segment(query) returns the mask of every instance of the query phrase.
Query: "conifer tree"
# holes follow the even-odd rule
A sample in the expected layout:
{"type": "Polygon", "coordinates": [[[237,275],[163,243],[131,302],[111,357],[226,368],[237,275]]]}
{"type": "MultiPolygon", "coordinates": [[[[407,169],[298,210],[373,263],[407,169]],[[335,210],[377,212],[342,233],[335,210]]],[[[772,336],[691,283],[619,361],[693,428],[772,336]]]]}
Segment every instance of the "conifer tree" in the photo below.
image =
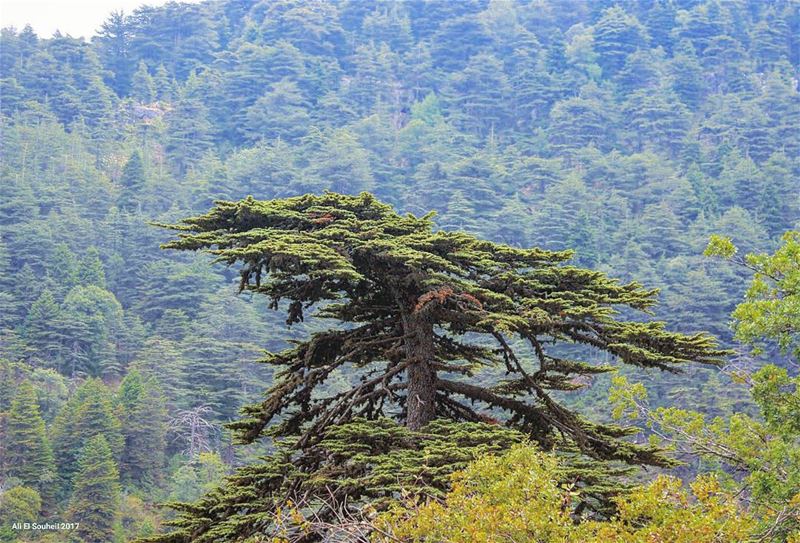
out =
{"type": "Polygon", "coordinates": [[[172,81],[164,65],[160,64],[156,70],[153,80],[156,93],[156,97],[159,101],[170,102],[174,97],[174,90],[172,81]]]}
{"type": "Polygon", "coordinates": [[[679,145],[684,138],[688,129],[689,117],[687,109],[673,93],[660,89],[649,89],[638,91],[629,96],[623,107],[627,127],[633,132],[632,139],[637,150],[641,150],[644,144],[648,143],[657,149],[670,151],[677,153],[679,145]]]}
{"type": "Polygon", "coordinates": [[[704,71],[690,42],[685,41],[679,50],[671,60],[668,67],[671,77],[671,86],[683,103],[692,108],[696,108],[701,102],[706,91],[707,83],[704,78],[704,71]]]}
{"type": "Polygon", "coordinates": [[[146,377],[135,370],[131,370],[122,381],[118,394],[119,415],[123,437],[125,442],[119,467],[122,480],[130,482],[142,489],[148,489],[160,482],[165,462],[164,453],[166,446],[166,430],[167,416],[164,397],[158,384],[153,376],[146,377]]]}
{"type": "Polygon", "coordinates": [[[148,104],[155,100],[157,94],[155,84],[153,79],[149,72],[148,68],[144,61],[140,61],[136,71],[133,75],[131,91],[131,97],[141,103],[148,104]]]}
{"type": "Polygon", "coordinates": [[[132,28],[129,20],[122,11],[114,11],[102,25],[97,38],[98,52],[105,66],[109,69],[108,74],[109,78],[108,82],[117,93],[121,95],[127,94],[130,87],[134,64],[131,58],[130,44],[132,28]]]}
{"type": "Polygon", "coordinates": [[[293,141],[305,135],[309,121],[309,115],[306,108],[307,104],[293,81],[284,79],[273,85],[271,89],[246,110],[244,126],[242,131],[249,141],[256,141],[263,139],[278,139],[293,141]]]}
{"type": "Polygon", "coordinates": [[[106,286],[105,274],[103,264],[100,258],[100,251],[93,246],[88,249],[81,259],[78,271],[78,277],[80,285],[86,287],[92,285],[104,289],[106,286]]]}
{"type": "MultiPolygon", "coordinates": [[[[553,392],[581,388],[577,377],[606,372],[611,368],[560,356],[550,344],[577,343],[611,354],[627,365],[675,371],[692,362],[716,364],[723,352],[716,349],[712,338],[703,334],[689,336],[668,332],[660,322],[616,319],[616,306],[645,311],[653,306],[655,293],[635,283],[622,284],[600,273],[566,265],[571,253],[515,248],[480,240],[462,232],[433,231],[431,217],[402,216],[369,194],[350,196],[329,193],[268,201],[219,202],[209,213],[172,226],[181,236],[164,247],[182,250],[209,250],[227,264],[241,264],[241,289],[267,295],[276,309],[287,303],[287,324],[305,321],[307,308],[317,306],[317,314],[347,325],[320,331],[286,351],[268,356],[266,362],[281,368],[264,402],[244,408],[245,418],[229,426],[244,443],[266,436],[279,437],[283,445],[267,462],[242,469],[219,490],[182,509],[175,532],[155,539],[161,541],[240,541],[255,533],[268,534],[281,499],[324,492],[337,503],[349,497],[349,505],[383,499],[417,481],[414,491],[446,487],[446,473],[476,449],[504,448],[525,434],[545,448],[578,451],[595,461],[616,459],[634,464],[671,464],[656,448],[626,442],[627,428],[596,423],[560,405],[553,392]],[[351,388],[326,392],[326,384],[347,366],[351,388]],[[506,371],[506,379],[493,383],[476,375],[481,368],[506,371]],[[486,415],[493,408],[498,420],[486,415]]],[[[330,518],[336,506],[327,501],[317,507],[319,518],[330,518]]],[[[319,541],[324,535],[309,532],[302,541],[319,541]]],[[[597,481],[601,474],[582,476],[597,481]]]]}
{"type": "Polygon", "coordinates": [[[77,461],[82,449],[93,436],[102,435],[111,449],[114,459],[120,459],[125,444],[120,423],[114,412],[110,394],[106,386],[98,379],[89,379],[80,386],[62,409],[53,424],[53,446],[63,491],[68,492],[71,487],[77,468],[77,461]]]}
{"type": "Polygon", "coordinates": [[[141,193],[144,187],[145,181],[145,175],[143,163],[139,150],[135,150],[125,164],[120,181],[121,187],[121,191],[116,205],[122,210],[129,211],[136,211],[141,204],[141,193]]]}
{"type": "Polygon", "coordinates": [[[626,12],[620,6],[615,6],[606,10],[593,28],[594,49],[600,56],[600,64],[604,71],[614,74],[621,69],[627,56],[646,43],[646,34],[645,30],[636,18],[626,12]]]}
{"type": "Polygon", "coordinates": [[[176,341],[157,336],[153,336],[148,339],[136,359],[130,364],[130,370],[140,372],[145,378],[154,377],[158,380],[163,390],[167,408],[170,414],[173,415],[181,408],[186,406],[184,402],[187,391],[184,387],[186,380],[183,371],[191,367],[184,358],[179,346],[176,341]]]}
{"type": "Polygon", "coordinates": [[[507,106],[510,94],[510,88],[500,60],[489,54],[478,54],[471,58],[464,70],[456,74],[451,78],[449,90],[450,100],[455,107],[454,115],[456,124],[464,130],[485,136],[501,128],[508,118],[507,106]]]}
{"type": "Polygon", "coordinates": [[[79,286],[71,290],[64,301],[62,315],[62,327],[66,349],[62,371],[69,375],[97,376],[101,375],[110,378],[120,375],[122,371],[117,355],[117,347],[122,336],[123,312],[120,304],[111,292],[89,283],[89,286],[79,286]]]}
{"type": "Polygon", "coordinates": [[[107,543],[113,540],[118,515],[117,510],[120,492],[119,475],[111,448],[103,435],[97,435],[87,440],[78,457],[74,481],[74,490],[70,499],[67,513],[71,521],[79,523],[75,533],[83,543],[107,543]]]}
{"type": "Polygon", "coordinates": [[[32,351],[32,358],[42,361],[44,366],[58,368],[59,358],[61,351],[63,337],[60,331],[60,325],[61,311],[49,289],[43,291],[32,305],[25,319],[22,330],[22,336],[32,351]]]}
{"type": "Polygon", "coordinates": [[[19,317],[20,303],[14,292],[14,278],[11,271],[11,261],[5,245],[0,238],[0,329],[12,328],[17,324],[19,317]]]}
{"type": "Polygon", "coordinates": [[[174,165],[179,176],[185,175],[191,165],[192,167],[212,145],[212,134],[213,128],[209,120],[208,108],[196,95],[196,80],[190,79],[185,88],[178,97],[167,117],[168,134],[165,148],[174,165]]]}
{"type": "Polygon", "coordinates": [[[66,243],[60,243],[56,247],[52,260],[52,270],[50,274],[54,279],[57,285],[58,300],[62,300],[70,290],[78,284],[79,280],[79,264],[74,254],[66,243]]]}
{"type": "Polygon", "coordinates": [[[46,435],[44,421],[41,416],[36,394],[30,382],[24,380],[18,387],[7,418],[4,452],[5,475],[19,479],[22,485],[36,489],[48,503],[54,495],[55,467],[52,450],[46,435]]]}

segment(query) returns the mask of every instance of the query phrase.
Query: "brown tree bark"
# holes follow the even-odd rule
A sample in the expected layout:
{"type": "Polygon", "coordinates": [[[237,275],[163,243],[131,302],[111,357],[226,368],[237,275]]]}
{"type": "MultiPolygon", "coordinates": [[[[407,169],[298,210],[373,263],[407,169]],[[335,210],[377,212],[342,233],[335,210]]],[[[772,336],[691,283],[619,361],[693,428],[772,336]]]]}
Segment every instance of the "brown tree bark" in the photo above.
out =
{"type": "Polygon", "coordinates": [[[404,313],[402,317],[404,331],[406,336],[405,345],[406,356],[413,361],[408,370],[407,405],[406,426],[413,430],[418,430],[434,419],[436,415],[436,373],[432,365],[434,358],[433,326],[429,319],[425,318],[418,313],[404,313]]]}

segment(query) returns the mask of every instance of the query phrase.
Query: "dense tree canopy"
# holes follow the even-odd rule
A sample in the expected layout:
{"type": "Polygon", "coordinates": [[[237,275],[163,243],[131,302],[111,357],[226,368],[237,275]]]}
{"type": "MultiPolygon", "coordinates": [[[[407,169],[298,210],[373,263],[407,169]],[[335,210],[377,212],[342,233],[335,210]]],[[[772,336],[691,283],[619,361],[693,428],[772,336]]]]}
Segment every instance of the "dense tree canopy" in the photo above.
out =
{"type": "MultiPolygon", "coordinates": [[[[759,399],[736,381],[771,361],[788,372],[763,374],[782,394],[794,384],[790,305],[792,248],[781,236],[800,227],[799,7],[789,0],[642,0],[462,0],[205,0],[111,13],[88,40],[67,35],[38,36],[31,27],[0,29],[0,509],[23,518],[64,520],[85,440],[104,435],[120,477],[113,540],[160,534],[172,513],[153,504],[197,499],[227,474],[288,485],[303,475],[290,469],[299,452],[326,475],[303,483],[312,495],[338,481],[335,465],[354,466],[346,481],[383,506],[388,494],[418,485],[442,500],[450,487],[449,474],[487,452],[500,454],[525,439],[554,451],[567,470],[580,475],[582,511],[610,512],[613,493],[654,473],[620,474],[622,463],[577,454],[664,462],[647,441],[652,427],[630,437],[612,419],[606,391],[615,376],[646,382],[650,410],[671,407],[726,421],[743,413],[758,423],[759,399]],[[238,271],[203,254],[158,249],[169,234],[156,226],[203,214],[222,200],[217,214],[252,194],[254,203],[311,193],[322,199],[326,189],[356,197],[366,190],[398,212],[387,211],[375,201],[310,218],[292,218],[274,233],[295,249],[270,260],[322,265],[314,280],[279,266],[240,292],[238,271]],[[364,327],[375,319],[401,319],[404,312],[429,328],[434,362],[419,374],[435,384],[409,398],[413,370],[391,324],[364,327]],[[9,473],[6,449],[13,439],[38,444],[42,420],[54,457],[54,486],[9,473]],[[727,237],[744,254],[777,255],[777,260],[746,262],[762,272],[754,290],[738,258],[709,261],[701,254],[711,233],[727,237]],[[398,305],[380,274],[365,274],[363,253],[395,266],[429,266],[399,292],[407,301],[398,305]],[[705,330],[736,354],[722,364],[690,364],[690,339],[705,330]],[[370,231],[354,207],[373,208],[397,229],[370,231]],[[281,294],[278,313],[258,290],[294,285],[308,290],[281,294]],[[503,292],[501,273],[518,273],[523,294],[503,292]],[[280,383],[288,405],[264,404],[263,392],[280,383]],[[388,237],[412,245],[387,257],[378,249],[388,237]],[[728,327],[729,316],[746,293],[742,326],[728,327]],[[386,340],[348,357],[346,342],[362,344],[386,340]],[[316,425],[327,428],[301,448],[298,441],[316,425]],[[295,385],[306,353],[316,365],[295,385]],[[234,431],[226,427],[246,405],[253,405],[234,431]],[[265,438],[234,447],[234,440],[263,433],[265,438]],[[305,248],[327,246],[322,262],[305,248]],[[542,288],[570,294],[541,300],[542,288]],[[256,363],[265,349],[272,353],[272,364],[256,363]],[[272,434],[286,431],[280,451],[272,434]],[[356,442],[375,446],[367,456],[356,442]],[[289,240],[294,223],[306,225],[289,240]],[[376,294],[358,302],[362,289],[376,294]]],[[[264,241],[241,223],[241,244],[219,248],[243,267],[264,241]]],[[[693,477],[708,459],[677,468],[681,478],[693,477]]],[[[59,540],[75,534],[30,532],[27,539],[59,540]]],[[[20,538],[2,517],[0,538],[20,538]]],[[[767,505],[788,503],[778,484],[767,505]]],[[[34,444],[29,457],[40,463],[46,449],[34,444]]],[[[792,437],[773,439],[769,457],[792,437]]]]}
{"type": "MultiPolygon", "coordinates": [[[[657,465],[671,464],[654,449],[619,439],[627,434],[625,428],[595,423],[569,410],[554,399],[553,392],[580,389],[580,377],[609,371],[613,368],[557,356],[558,343],[582,344],[611,354],[627,365],[675,371],[688,362],[717,363],[722,355],[711,337],[701,334],[689,336],[667,332],[661,323],[616,319],[619,306],[643,311],[654,305],[654,292],[634,283],[622,284],[603,274],[567,265],[570,254],[518,248],[483,241],[462,232],[433,231],[430,216],[401,215],[366,192],[356,197],[331,193],[267,201],[220,202],[208,213],[172,226],[181,236],[164,246],[171,249],[208,250],[228,264],[241,264],[240,289],[269,296],[273,309],[288,303],[287,325],[305,321],[305,309],[316,305],[319,316],[339,323],[286,351],[268,356],[267,362],[281,368],[264,402],[245,408],[246,418],[230,425],[245,444],[267,435],[277,438],[293,437],[293,464],[311,472],[321,469],[316,448],[338,428],[359,419],[378,421],[385,417],[400,420],[410,431],[423,431],[436,420],[477,423],[491,419],[488,409],[503,411],[503,422],[549,448],[575,449],[594,458],[657,465]],[[345,368],[351,385],[341,392],[324,394],[319,390],[345,368]],[[505,378],[496,380],[482,372],[504,370],[505,378]]],[[[266,512],[260,516],[191,511],[180,523],[185,527],[178,538],[220,537],[237,540],[264,529],[283,485],[278,477],[277,485],[232,479],[220,502],[266,512]],[[215,524],[230,525],[228,533],[215,524]]],[[[364,493],[341,488],[339,499],[364,493]]],[[[334,462],[323,470],[345,468],[334,462]]],[[[304,491],[298,480],[293,491],[304,491]]],[[[367,444],[376,438],[364,434],[367,444]]]]}

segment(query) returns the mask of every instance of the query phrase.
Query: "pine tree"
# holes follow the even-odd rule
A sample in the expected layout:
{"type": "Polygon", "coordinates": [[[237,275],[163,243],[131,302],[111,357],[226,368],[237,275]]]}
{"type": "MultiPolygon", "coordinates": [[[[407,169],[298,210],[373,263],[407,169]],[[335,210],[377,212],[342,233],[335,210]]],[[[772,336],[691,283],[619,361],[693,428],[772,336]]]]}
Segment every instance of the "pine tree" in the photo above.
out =
{"type": "Polygon", "coordinates": [[[24,380],[18,387],[7,418],[4,452],[5,475],[19,479],[21,484],[37,490],[47,504],[52,505],[52,499],[55,492],[55,467],[52,449],[46,435],[44,421],[41,416],[36,394],[30,382],[24,380]]]}
{"type": "Polygon", "coordinates": [[[67,513],[72,521],[80,524],[74,534],[84,543],[107,543],[113,540],[118,515],[117,510],[120,494],[119,475],[112,451],[104,435],[97,435],[87,440],[78,457],[74,480],[74,490],[70,498],[67,513]]]}
{"type": "Polygon", "coordinates": [[[189,168],[197,163],[203,155],[212,145],[212,126],[210,122],[208,109],[202,101],[196,95],[196,88],[197,82],[190,79],[174,104],[172,109],[166,117],[168,129],[167,134],[166,150],[174,164],[177,174],[181,177],[185,175],[189,168]]]}
{"type": "Polygon", "coordinates": [[[141,194],[145,184],[145,172],[141,155],[137,149],[131,155],[123,168],[122,175],[120,179],[121,190],[117,202],[117,206],[121,209],[127,211],[135,211],[141,208],[141,194]]]}
{"type": "Polygon", "coordinates": [[[4,243],[0,240],[0,330],[13,328],[20,319],[20,315],[21,305],[14,291],[15,284],[11,269],[11,265],[10,256],[4,243]]]}
{"type": "Polygon", "coordinates": [[[77,468],[77,461],[83,448],[91,438],[99,435],[103,436],[112,452],[114,459],[120,459],[124,448],[124,439],[121,433],[121,425],[114,412],[110,393],[107,387],[98,379],[89,379],[80,386],[62,409],[53,424],[53,444],[59,475],[62,481],[62,491],[68,493],[72,486],[77,468]]]}
{"type": "Polygon", "coordinates": [[[272,88],[247,109],[245,120],[242,131],[249,141],[257,141],[261,139],[280,139],[290,141],[296,140],[305,134],[309,123],[308,105],[294,82],[284,79],[272,86],[272,88]]]}
{"type": "Polygon", "coordinates": [[[25,319],[22,330],[22,336],[25,341],[32,351],[31,356],[34,360],[39,360],[43,366],[57,368],[59,367],[62,350],[63,334],[61,330],[61,310],[49,289],[43,291],[32,305],[25,319]]]}
{"type": "Polygon", "coordinates": [[[600,56],[599,62],[605,73],[613,75],[622,68],[627,56],[646,43],[646,31],[636,18],[627,13],[620,6],[615,6],[604,11],[602,16],[595,25],[593,30],[594,44],[594,49],[600,56]]]}
{"type": "Polygon", "coordinates": [[[123,436],[125,443],[119,465],[121,479],[146,490],[161,482],[165,461],[164,453],[166,446],[167,416],[164,397],[160,387],[153,376],[146,377],[133,369],[123,380],[117,394],[117,401],[123,436]]]}
{"type": "Polygon", "coordinates": [[[131,59],[130,43],[132,27],[128,18],[120,10],[112,13],[102,25],[97,40],[99,54],[104,66],[109,69],[109,83],[117,94],[123,96],[127,94],[130,88],[134,64],[131,59]]]}
{"type": "MultiPolygon", "coordinates": [[[[250,443],[265,435],[282,438],[283,446],[264,463],[244,468],[219,491],[184,509],[174,533],[154,539],[165,542],[237,540],[270,532],[275,508],[291,489],[311,497],[324,488],[337,499],[383,499],[433,466],[456,466],[470,448],[504,448],[524,434],[547,448],[577,449],[592,458],[661,465],[671,464],[657,449],[619,439],[630,432],[622,427],[595,423],[561,406],[552,392],[579,388],[576,377],[605,372],[611,368],[562,358],[550,349],[550,342],[571,341],[608,352],[629,365],[674,370],[692,362],[717,363],[722,354],[708,335],[686,336],[665,331],[663,323],[615,318],[612,306],[643,310],[653,306],[655,293],[635,283],[620,284],[601,273],[564,265],[571,253],[514,248],[480,240],[467,234],[433,230],[430,217],[401,216],[366,193],[354,197],[330,193],[269,201],[220,202],[210,213],[173,226],[181,235],[165,247],[184,250],[210,249],[230,264],[241,262],[241,288],[270,296],[274,309],[288,302],[287,324],[305,321],[304,308],[331,299],[319,314],[349,325],[316,332],[307,340],[266,360],[283,369],[263,402],[244,408],[245,418],[231,425],[240,440],[250,443]],[[507,379],[494,386],[473,376],[483,366],[507,371],[507,379]],[[324,393],[325,383],[347,366],[351,388],[324,393]],[[502,418],[497,426],[482,424],[493,406],[502,418]],[[431,456],[414,452],[447,435],[431,456]],[[347,471],[346,485],[336,478],[347,471]],[[496,345],[476,341],[479,335],[496,345]]],[[[336,510],[323,504],[314,513],[328,519],[336,510]]],[[[433,493],[447,483],[435,476],[427,487],[433,493]]],[[[322,534],[308,533],[306,541],[321,541],[322,534]]]]}
{"type": "Polygon", "coordinates": [[[675,156],[688,130],[689,124],[689,115],[687,109],[672,92],[661,89],[647,89],[638,91],[629,96],[623,107],[623,112],[627,128],[634,133],[630,135],[637,150],[642,150],[644,145],[649,144],[656,149],[666,149],[675,156]]]}
{"type": "Polygon", "coordinates": [[[508,120],[509,113],[506,105],[509,101],[510,87],[501,62],[492,55],[482,53],[471,58],[463,71],[455,74],[451,79],[448,92],[453,108],[455,124],[464,130],[484,137],[504,127],[508,120]]]}
{"type": "Polygon", "coordinates": [[[148,104],[154,101],[157,94],[155,84],[147,66],[144,61],[140,61],[132,79],[131,96],[133,99],[141,103],[148,104]]]}
{"type": "Polygon", "coordinates": [[[168,72],[163,64],[159,64],[154,76],[153,81],[156,93],[156,97],[159,101],[166,102],[171,102],[174,98],[174,86],[168,72]]]}
{"type": "Polygon", "coordinates": [[[104,289],[106,286],[104,267],[100,257],[100,252],[95,246],[90,246],[80,260],[78,272],[78,278],[80,285],[84,287],[95,286],[104,289]]]}
{"type": "Polygon", "coordinates": [[[687,41],[679,45],[678,50],[675,55],[670,61],[668,67],[671,78],[671,86],[684,104],[693,109],[701,103],[707,90],[707,83],[704,76],[704,71],[690,42],[687,41]]]}
{"type": "Polygon", "coordinates": [[[60,243],[57,246],[52,259],[52,270],[48,275],[54,278],[57,285],[58,300],[63,300],[67,293],[79,283],[79,264],[74,254],[66,243],[60,243]]]}

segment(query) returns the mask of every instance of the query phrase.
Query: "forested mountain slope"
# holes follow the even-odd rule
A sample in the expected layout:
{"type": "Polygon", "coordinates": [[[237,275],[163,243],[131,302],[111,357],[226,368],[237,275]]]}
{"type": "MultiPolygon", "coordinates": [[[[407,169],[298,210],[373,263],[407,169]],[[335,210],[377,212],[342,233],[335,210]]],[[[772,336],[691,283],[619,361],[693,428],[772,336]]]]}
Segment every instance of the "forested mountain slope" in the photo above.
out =
{"type": "MultiPolygon", "coordinates": [[[[735,349],[728,316],[747,288],[747,271],[701,256],[710,233],[728,234],[743,252],[774,250],[783,231],[800,228],[800,5],[794,0],[467,0],[456,2],[440,0],[213,0],[112,14],[90,42],[62,35],[38,37],[29,29],[3,29],[0,44],[2,143],[0,174],[0,416],[37,421],[25,444],[45,431],[56,456],[41,452],[38,463],[59,482],[56,493],[41,496],[50,511],[79,507],[71,479],[83,455],[100,467],[114,462],[126,491],[118,507],[126,514],[122,539],[151,532],[160,520],[144,504],[166,499],[188,500],[253,451],[231,448],[223,425],[270,382],[270,371],[254,363],[264,348],[275,349],[315,328],[312,320],[289,329],[258,296],[236,295],[238,275],[204,257],[159,251],[166,234],[150,223],[167,223],[208,210],[214,200],[267,199],[331,190],[352,195],[367,190],[404,212],[436,211],[435,226],[515,246],[575,250],[575,264],[662,289],[656,315],[677,332],[709,331],[735,349]]],[[[745,404],[716,369],[677,376],[653,375],[651,394],[656,400],[721,414],[745,404]]],[[[566,395],[567,401],[585,408],[604,404],[605,387],[566,395]]],[[[11,452],[0,451],[0,482],[7,487],[32,475],[12,472],[11,452]]],[[[744,351],[733,363],[751,367],[760,364],[744,351]]]]}

